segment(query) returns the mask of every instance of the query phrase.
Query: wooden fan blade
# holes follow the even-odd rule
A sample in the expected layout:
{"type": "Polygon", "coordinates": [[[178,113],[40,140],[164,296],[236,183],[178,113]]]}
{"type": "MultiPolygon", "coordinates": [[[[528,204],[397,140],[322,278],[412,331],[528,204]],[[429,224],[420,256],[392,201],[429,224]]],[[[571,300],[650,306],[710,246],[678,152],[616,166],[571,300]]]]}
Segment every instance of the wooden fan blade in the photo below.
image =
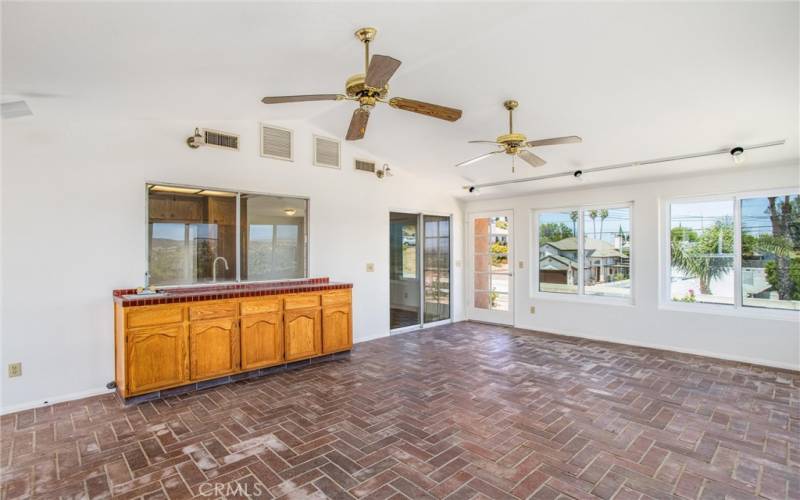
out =
{"type": "Polygon", "coordinates": [[[470,140],[472,141],[468,141],[468,143],[475,143],[494,144],[502,144],[495,141],[483,140],[470,140]]]}
{"type": "Polygon", "coordinates": [[[504,150],[496,150],[498,151],[493,151],[471,159],[465,161],[457,164],[454,166],[459,167],[466,166],[484,159],[489,157],[495,154],[504,152],[504,150]]]}
{"type": "Polygon", "coordinates": [[[534,167],[539,167],[545,165],[546,161],[540,157],[529,151],[525,150],[519,150],[517,154],[519,157],[534,167]]]}
{"type": "Polygon", "coordinates": [[[344,98],[344,96],[337,94],[317,94],[315,95],[280,96],[266,97],[262,99],[262,103],[269,104],[289,103],[296,102],[319,101],[336,100],[344,98]]]}
{"type": "Polygon", "coordinates": [[[562,144],[581,143],[582,141],[581,137],[577,136],[567,136],[565,137],[551,138],[547,139],[528,141],[526,144],[529,146],[536,146],[555,145],[562,144]]]}
{"type": "Polygon", "coordinates": [[[425,115],[449,121],[456,121],[461,117],[462,111],[457,109],[404,98],[391,98],[389,103],[392,107],[425,115]]]}
{"type": "Polygon", "coordinates": [[[364,137],[370,113],[369,111],[358,107],[353,113],[348,131],[346,137],[347,140],[358,140],[364,137]]]}
{"type": "Polygon", "coordinates": [[[381,89],[385,86],[401,64],[401,61],[388,56],[380,55],[373,55],[367,70],[365,81],[366,86],[374,88],[381,89]]]}

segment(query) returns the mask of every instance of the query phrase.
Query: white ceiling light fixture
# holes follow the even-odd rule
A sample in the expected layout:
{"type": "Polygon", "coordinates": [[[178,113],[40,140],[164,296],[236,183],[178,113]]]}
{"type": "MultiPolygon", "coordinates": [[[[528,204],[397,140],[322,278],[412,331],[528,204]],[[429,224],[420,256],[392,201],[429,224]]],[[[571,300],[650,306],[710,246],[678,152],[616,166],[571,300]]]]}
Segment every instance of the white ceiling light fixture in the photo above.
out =
{"type": "Polygon", "coordinates": [[[296,209],[294,208],[286,208],[282,211],[288,216],[294,216],[296,213],[296,209]]]}

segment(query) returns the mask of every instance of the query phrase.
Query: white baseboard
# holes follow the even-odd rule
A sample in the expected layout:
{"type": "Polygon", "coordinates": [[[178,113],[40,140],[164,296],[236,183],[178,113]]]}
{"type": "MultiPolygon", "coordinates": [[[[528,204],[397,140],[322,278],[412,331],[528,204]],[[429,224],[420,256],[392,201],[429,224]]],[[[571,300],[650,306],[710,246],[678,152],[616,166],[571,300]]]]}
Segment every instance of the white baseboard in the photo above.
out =
{"type": "Polygon", "coordinates": [[[645,343],[627,339],[619,339],[573,332],[555,331],[543,329],[534,329],[515,326],[516,329],[547,333],[551,334],[619,344],[674,352],[724,360],[739,362],[762,366],[796,371],[800,371],[800,365],[794,365],[765,359],[740,356],[702,350],[684,348],[659,344],[645,343]]]}
{"type": "Polygon", "coordinates": [[[96,388],[83,391],[66,394],[18,404],[6,407],[0,408],[0,414],[3,415],[51,405],[53,404],[65,402],[113,392],[115,390],[103,388],[96,388]]]}

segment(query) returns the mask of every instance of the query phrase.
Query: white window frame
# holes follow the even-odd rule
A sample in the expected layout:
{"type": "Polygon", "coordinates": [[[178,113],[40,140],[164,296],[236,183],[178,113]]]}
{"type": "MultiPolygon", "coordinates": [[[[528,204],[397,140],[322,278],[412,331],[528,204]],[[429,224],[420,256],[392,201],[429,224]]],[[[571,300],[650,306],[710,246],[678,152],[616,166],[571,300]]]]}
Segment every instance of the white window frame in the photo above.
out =
{"type": "Polygon", "coordinates": [[[551,208],[538,208],[531,211],[530,230],[531,240],[530,244],[531,252],[530,256],[531,262],[530,281],[531,285],[529,293],[531,299],[540,299],[573,302],[584,302],[626,306],[634,306],[635,300],[636,283],[634,272],[635,247],[634,222],[634,204],[631,200],[625,202],[603,203],[594,203],[586,205],[573,205],[551,208]],[[584,212],[594,209],[617,209],[620,208],[629,208],[630,239],[629,272],[631,284],[629,297],[616,297],[585,294],[584,285],[585,278],[582,269],[585,257],[584,252],[584,212]],[[576,236],[578,245],[577,253],[579,270],[577,290],[576,294],[541,291],[539,277],[539,215],[543,213],[567,212],[570,211],[578,211],[577,229],[578,233],[576,236]]]}
{"type": "Polygon", "coordinates": [[[800,194],[800,187],[792,187],[767,190],[728,193],[717,195],[667,198],[661,201],[661,226],[659,248],[660,282],[659,293],[659,309],[668,310],[756,318],[760,318],[791,321],[800,321],[800,311],[772,308],[744,306],[742,294],[741,211],[741,201],[748,199],[800,194]],[[734,304],[688,303],[671,300],[671,207],[673,203],[689,203],[728,201],[733,202],[734,240],[734,261],[733,265],[734,281],[734,304]]]}

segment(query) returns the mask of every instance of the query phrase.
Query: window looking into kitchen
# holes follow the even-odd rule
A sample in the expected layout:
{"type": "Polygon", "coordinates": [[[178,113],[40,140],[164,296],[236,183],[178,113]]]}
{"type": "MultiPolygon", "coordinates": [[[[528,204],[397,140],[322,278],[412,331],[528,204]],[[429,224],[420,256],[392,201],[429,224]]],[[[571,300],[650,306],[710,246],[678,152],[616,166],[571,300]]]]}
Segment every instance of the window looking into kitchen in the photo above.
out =
{"type": "Polygon", "coordinates": [[[256,281],[303,278],[307,276],[307,227],[308,199],[192,187],[157,184],[147,184],[148,235],[148,264],[149,284],[158,286],[187,285],[219,282],[256,281]]]}

